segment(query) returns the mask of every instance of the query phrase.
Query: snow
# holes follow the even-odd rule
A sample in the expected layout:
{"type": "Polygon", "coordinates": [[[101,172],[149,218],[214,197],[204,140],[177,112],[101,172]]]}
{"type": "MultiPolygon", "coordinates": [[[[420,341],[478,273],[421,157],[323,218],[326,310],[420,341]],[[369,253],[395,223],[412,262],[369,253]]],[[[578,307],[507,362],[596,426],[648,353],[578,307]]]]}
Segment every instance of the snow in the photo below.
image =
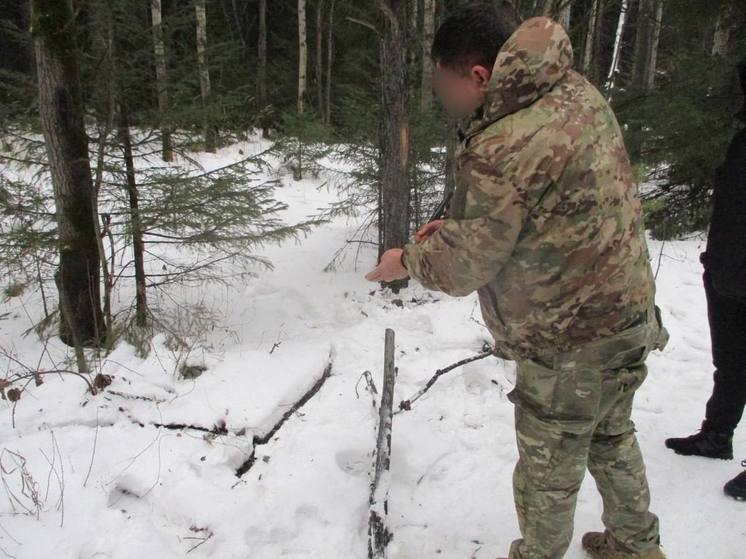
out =
{"type": "MultiPolygon", "coordinates": [[[[157,335],[146,358],[124,341],[95,366],[114,379],[105,392],[92,397],[79,377],[47,374],[41,387],[31,383],[16,406],[0,400],[0,479],[0,557],[69,559],[204,557],[267,559],[286,558],[364,558],[367,554],[369,476],[378,415],[360,375],[369,370],[379,391],[382,383],[384,330],[396,330],[398,376],[394,403],[411,397],[437,369],[478,353],[490,334],[482,324],[474,295],[458,299],[427,291],[415,284],[398,295],[380,292],[362,277],[376,259],[373,247],[362,245],[357,263],[355,245],[333,273],[323,269],[358,226],[354,219],[339,218],[314,230],[307,238],[262,250],[274,265],[274,270],[252,270],[257,276],[228,288],[220,285],[173,286],[175,300],[199,302],[212,310],[219,322],[185,353],[171,350],[165,335],[157,335]],[[322,375],[330,359],[333,369],[317,393],[285,422],[267,444],[254,445],[322,375]],[[183,363],[207,367],[198,378],[182,379],[177,372],[183,363]],[[254,466],[240,478],[234,473],[255,452],[254,466]],[[177,430],[157,426],[171,423],[200,427],[177,430]],[[36,498],[27,483],[36,483],[36,498]],[[205,432],[217,426],[222,434],[205,432]]],[[[389,502],[392,558],[492,559],[505,554],[518,532],[510,486],[516,455],[512,404],[505,398],[514,381],[513,364],[489,357],[445,374],[410,410],[394,417],[389,502]]],[[[658,301],[672,338],[667,349],[649,357],[650,376],[637,395],[634,417],[648,468],[654,511],[661,517],[663,543],[669,557],[735,559],[744,557],[746,508],[722,494],[722,485],[740,471],[738,462],[678,457],[662,446],[666,437],[690,434],[698,428],[711,387],[710,345],[699,257],[702,239],[665,243],[658,281],[658,301]]],[[[53,338],[45,347],[34,335],[21,336],[42,313],[39,293],[27,292],[0,305],[0,345],[23,363],[48,368],[71,354],[53,338]]],[[[283,218],[296,223],[335,200],[337,194],[316,178],[298,182],[284,175],[277,196],[290,206],[283,218]]],[[[567,559],[584,558],[578,541],[585,531],[600,529],[601,502],[589,475],[580,492],[574,536],[567,559]]],[[[257,138],[197,157],[208,167],[222,165],[262,148],[257,138]]],[[[734,440],[737,457],[746,459],[746,433],[742,428],[734,440]]],[[[661,244],[651,242],[655,267],[661,244]]],[[[20,365],[3,361],[3,371],[20,365]]]]}

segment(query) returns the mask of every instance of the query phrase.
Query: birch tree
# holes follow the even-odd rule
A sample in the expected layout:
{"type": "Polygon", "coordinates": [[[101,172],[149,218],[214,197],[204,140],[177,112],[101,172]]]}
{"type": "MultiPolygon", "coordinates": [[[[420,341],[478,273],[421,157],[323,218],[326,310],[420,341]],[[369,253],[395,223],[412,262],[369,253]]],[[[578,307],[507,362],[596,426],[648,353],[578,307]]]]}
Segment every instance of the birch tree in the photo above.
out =
{"type": "Polygon", "coordinates": [[[197,60],[203,116],[203,132],[206,152],[215,152],[216,140],[215,128],[212,122],[211,107],[211,87],[209,70],[207,56],[207,17],[206,13],[205,0],[195,0],[194,4],[196,20],[196,38],[197,60]]]}
{"type": "Polygon", "coordinates": [[[167,67],[162,19],[162,13],[161,0],[151,0],[150,6],[151,14],[155,69],[156,75],[156,85],[162,148],[162,160],[169,162],[173,161],[173,153],[170,127],[168,122],[169,104],[169,98],[167,86],[167,67]]]}
{"type": "Polygon", "coordinates": [[[622,49],[622,44],[626,22],[627,14],[629,6],[629,0],[622,0],[620,10],[615,36],[612,59],[607,76],[606,89],[610,91],[614,88],[616,77],[619,71],[622,49]]]}

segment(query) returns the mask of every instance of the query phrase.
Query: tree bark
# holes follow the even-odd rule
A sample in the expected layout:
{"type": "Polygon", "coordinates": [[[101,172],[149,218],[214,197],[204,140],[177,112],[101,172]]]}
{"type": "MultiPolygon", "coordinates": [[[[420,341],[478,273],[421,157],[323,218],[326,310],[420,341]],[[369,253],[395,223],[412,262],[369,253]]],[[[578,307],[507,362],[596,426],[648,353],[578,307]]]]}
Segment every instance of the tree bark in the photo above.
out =
{"type": "Polygon", "coordinates": [[[319,119],[323,121],[324,113],[324,95],[323,72],[323,20],[325,0],[318,0],[316,15],[316,70],[317,110],[319,119]]]}
{"type": "MultiPolygon", "coordinates": [[[[383,111],[381,133],[381,219],[378,226],[383,236],[379,245],[379,257],[385,250],[402,246],[408,241],[409,211],[409,200],[410,192],[408,180],[410,141],[410,127],[407,109],[407,91],[406,52],[404,42],[404,32],[406,28],[406,0],[377,0],[384,17],[381,47],[382,90],[382,103],[383,111]]],[[[406,279],[385,284],[395,293],[407,283],[406,279]]]]}
{"type": "Polygon", "coordinates": [[[385,335],[384,360],[384,370],[379,411],[379,419],[376,442],[375,460],[373,465],[369,504],[368,553],[368,559],[384,559],[388,558],[387,547],[393,535],[389,529],[387,520],[389,491],[390,487],[390,464],[394,390],[396,377],[395,356],[395,334],[393,330],[386,328],[385,335]]]}
{"type": "Polygon", "coordinates": [[[595,82],[596,77],[591,71],[595,48],[596,38],[597,23],[600,18],[599,9],[599,4],[600,0],[592,0],[591,9],[585,38],[585,42],[581,66],[582,73],[595,82]]]}
{"type": "Polygon", "coordinates": [[[130,227],[132,238],[135,269],[136,303],[135,323],[139,326],[145,326],[147,322],[146,278],[144,266],[144,250],[143,229],[139,209],[139,197],[134,164],[130,131],[129,113],[125,98],[119,98],[119,107],[118,129],[125,162],[127,192],[130,211],[130,227]]]}
{"type": "Polygon", "coordinates": [[[433,67],[432,60],[430,56],[430,50],[434,34],[435,10],[435,0],[424,0],[423,9],[422,53],[420,103],[422,111],[430,108],[433,100],[432,89],[432,79],[433,67]]]}
{"type": "Polygon", "coordinates": [[[598,4],[598,10],[595,22],[595,27],[593,40],[591,66],[591,74],[595,83],[600,85],[603,80],[601,67],[603,30],[604,17],[607,6],[606,4],[607,0],[597,0],[598,4]]]}
{"type": "Polygon", "coordinates": [[[247,48],[247,44],[242,23],[236,2],[236,0],[231,0],[231,8],[232,14],[237,31],[238,36],[241,43],[245,50],[247,48]]]}
{"type": "Polygon", "coordinates": [[[169,103],[169,98],[167,84],[167,66],[163,33],[161,0],[151,0],[152,33],[153,37],[157,95],[161,134],[162,152],[162,160],[169,162],[173,161],[173,152],[170,126],[168,121],[169,103]]]}
{"type": "Polygon", "coordinates": [[[417,74],[422,68],[417,66],[418,56],[422,50],[422,44],[418,39],[420,35],[419,23],[420,13],[419,7],[421,3],[427,0],[409,0],[408,29],[407,54],[407,58],[409,82],[409,94],[412,99],[416,98],[418,94],[417,89],[417,74]]]}
{"type": "Polygon", "coordinates": [[[66,1],[44,0],[32,0],[32,25],[38,81],[39,111],[53,183],[55,201],[59,252],[59,264],[55,277],[59,295],[61,319],[59,332],[61,340],[66,344],[75,347],[100,345],[104,334],[100,295],[100,267],[95,222],[97,215],[93,203],[93,186],[88,149],[88,141],[84,125],[84,109],[81,92],[75,35],[75,22],[70,3],[66,1]]]}
{"type": "Polygon", "coordinates": [[[655,84],[655,78],[657,63],[658,46],[659,46],[662,24],[664,5],[665,0],[656,0],[655,17],[652,26],[652,34],[646,58],[645,71],[643,76],[644,90],[649,91],[653,89],[655,84]]]}
{"type": "Polygon", "coordinates": [[[614,88],[616,77],[619,71],[622,49],[622,44],[626,22],[629,0],[622,0],[620,8],[620,12],[615,37],[612,60],[607,77],[606,89],[610,91],[614,88]]]}
{"type": "Polygon", "coordinates": [[[733,31],[743,24],[736,9],[734,0],[724,0],[721,5],[716,21],[711,52],[711,56],[722,56],[732,51],[732,39],[733,31]]]}
{"type": "Polygon", "coordinates": [[[203,116],[203,130],[205,150],[209,152],[215,152],[216,142],[216,134],[215,127],[212,121],[212,112],[211,85],[206,51],[207,47],[207,20],[205,0],[195,0],[194,4],[196,20],[196,40],[197,60],[203,116]]]}
{"type": "Polygon", "coordinates": [[[572,0],[560,0],[560,3],[558,7],[557,19],[564,28],[569,31],[571,22],[572,0]]]}
{"type": "Polygon", "coordinates": [[[258,20],[257,61],[257,89],[258,105],[261,115],[260,119],[262,128],[262,135],[266,140],[269,136],[269,129],[267,115],[265,114],[267,110],[267,31],[266,16],[267,0],[259,0],[258,5],[258,20]]]}
{"type": "Polygon", "coordinates": [[[299,52],[298,87],[297,104],[298,114],[303,116],[304,110],[304,101],[306,89],[307,69],[307,45],[306,22],[306,0],[298,0],[298,30],[299,52]]]}
{"type": "Polygon", "coordinates": [[[331,0],[331,3],[329,13],[329,21],[327,31],[327,72],[326,83],[325,106],[326,109],[324,121],[328,126],[331,121],[331,87],[332,81],[333,53],[334,39],[333,30],[335,3],[335,0],[331,0]]]}
{"type": "Polygon", "coordinates": [[[647,63],[650,38],[650,22],[651,18],[649,0],[637,0],[637,7],[635,33],[635,40],[633,58],[633,64],[631,72],[631,82],[634,87],[639,88],[643,87],[645,68],[647,63]]]}

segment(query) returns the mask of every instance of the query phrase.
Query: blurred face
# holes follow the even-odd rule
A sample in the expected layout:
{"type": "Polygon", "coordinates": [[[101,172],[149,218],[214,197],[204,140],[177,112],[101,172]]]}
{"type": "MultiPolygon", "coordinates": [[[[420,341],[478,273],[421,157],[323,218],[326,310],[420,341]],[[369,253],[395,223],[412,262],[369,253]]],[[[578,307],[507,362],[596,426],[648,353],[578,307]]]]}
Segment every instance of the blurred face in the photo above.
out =
{"type": "Polygon", "coordinates": [[[433,70],[433,88],[436,95],[442,103],[445,109],[452,115],[460,118],[471,114],[483,104],[487,93],[491,70],[481,65],[475,65],[465,69],[457,69],[442,65],[437,61],[433,70]]]}

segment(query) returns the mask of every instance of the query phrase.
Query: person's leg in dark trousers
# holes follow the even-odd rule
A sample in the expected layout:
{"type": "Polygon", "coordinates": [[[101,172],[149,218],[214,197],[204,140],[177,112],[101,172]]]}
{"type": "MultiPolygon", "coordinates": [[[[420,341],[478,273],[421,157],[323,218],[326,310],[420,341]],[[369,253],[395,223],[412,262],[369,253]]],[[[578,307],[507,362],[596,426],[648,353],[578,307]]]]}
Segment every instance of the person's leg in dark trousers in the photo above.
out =
{"type": "Polygon", "coordinates": [[[712,347],[713,363],[715,367],[713,393],[706,407],[706,417],[702,429],[720,432],[732,436],[743,415],[746,398],[746,303],[719,294],[713,287],[709,275],[705,272],[704,279],[707,298],[712,347]]]}
{"type": "Polygon", "coordinates": [[[666,446],[683,455],[696,455],[714,458],[733,459],[732,440],[733,434],[743,415],[746,402],[746,303],[720,294],[714,288],[709,273],[705,272],[703,276],[708,309],[713,361],[715,367],[713,392],[706,406],[705,420],[699,433],[685,438],[674,438],[666,440],[666,446]]]}

